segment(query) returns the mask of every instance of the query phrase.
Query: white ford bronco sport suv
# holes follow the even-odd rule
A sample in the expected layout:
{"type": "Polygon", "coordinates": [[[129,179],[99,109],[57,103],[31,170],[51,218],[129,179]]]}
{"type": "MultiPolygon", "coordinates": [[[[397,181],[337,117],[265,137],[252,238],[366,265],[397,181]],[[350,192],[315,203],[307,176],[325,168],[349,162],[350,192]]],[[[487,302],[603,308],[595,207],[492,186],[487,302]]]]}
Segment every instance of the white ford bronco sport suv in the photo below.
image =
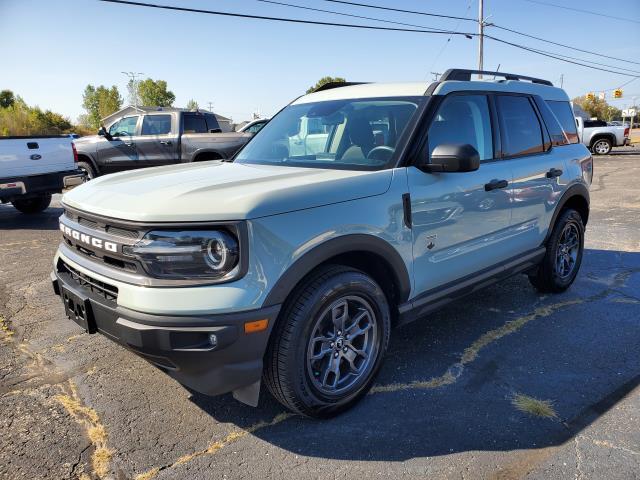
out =
{"type": "Polygon", "coordinates": [[[64,195],[60,228],[64,238],[54,259],[53,288],[63,300],[67,315],[90,333],[100,332],[151,362],[190,389],[211,395],[231,392],[242,402],[257,406],[261,382],[287,408],[308,416],[327,417],[348,408],[369,390],[387,349],[392,326],[419,319],[440,306],[513,274],[526,273],[538,291],[563,292],[574,281],[581,263],[593,162],[587,147],[579,143],[567,93],[544,80],[503,73],[485,72],[502,80],[474,81],[470,70],[448,70],[437,83],[327,85],[292,102],[278,114],[229,162],[215,161],[119,173],[94,180],[64,195]],[[300,137],[300,127],[311,124],[324,141],[321,148],[290,148],[300,137]]]}

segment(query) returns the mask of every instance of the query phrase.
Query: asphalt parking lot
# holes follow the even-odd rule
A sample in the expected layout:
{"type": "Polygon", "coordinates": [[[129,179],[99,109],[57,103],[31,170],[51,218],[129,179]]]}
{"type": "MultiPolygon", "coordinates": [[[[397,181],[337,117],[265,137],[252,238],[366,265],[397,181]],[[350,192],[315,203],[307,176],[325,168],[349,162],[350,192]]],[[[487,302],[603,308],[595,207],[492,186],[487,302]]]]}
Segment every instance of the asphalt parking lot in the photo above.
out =
{"type": "Polygon", "coordinates": [[[61,212],[58,203],[41,215],[27,217],[8,206],[0,206],[0,478],[230,479],[249,478],[323,479],[346,478],[519,478],[640,479],[640,153],[630,147],[596,159],[591,214],[582,269],[574,286],[563,295],[537,295],[523,275],[482,291],[427,318],[394,331],[389,355],[370,395],[349,412],[329,421],[314,421],[289,414],[265,392],[257,410],[238,403],[229,395],[212,398],[190,393],[154,367],[100,335],[88,335],[66,318],[61,304],[50,289],[49,270],[59,239],[57,219],[61,212]],[[528,403],[525,395],[545,402],[528,403]],[[527,411],[515,408],[519,398],[527,411]]]}

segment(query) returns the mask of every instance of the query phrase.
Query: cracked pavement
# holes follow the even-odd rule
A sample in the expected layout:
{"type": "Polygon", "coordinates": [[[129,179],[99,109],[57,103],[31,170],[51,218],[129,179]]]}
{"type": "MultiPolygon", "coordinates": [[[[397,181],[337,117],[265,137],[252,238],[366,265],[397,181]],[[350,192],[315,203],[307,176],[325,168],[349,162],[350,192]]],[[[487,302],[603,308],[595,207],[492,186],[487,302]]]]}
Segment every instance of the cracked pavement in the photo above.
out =
{"type": "Polygon", "coordinates": [[[61,304],[51,291],[48,274],[58,241],[59,202],[39,216],[22,216],[10,206],[0,206],[0,478],[227,479],[262,478],[327,479],[377,476],[381,478],[594,479],[640,479],[640,194],[640,155],[626,148],[606,157],[596,157],[591,211],[582,270],[573,288],[561,295],[538,295],[522,275],[495,285],[412,324],[393,331],[390,350],[372,392],[352,410],[332,420],[319,422],[290,415],[264,391],[258,410],[241,404],[228,395],[210,398],[187,391],[157,369],[100,335],[88,335],[66,318],[61,304]],[[517,393],[551,402],[557,418],[534,417],[515,408],[511,401],[517,393]]]}

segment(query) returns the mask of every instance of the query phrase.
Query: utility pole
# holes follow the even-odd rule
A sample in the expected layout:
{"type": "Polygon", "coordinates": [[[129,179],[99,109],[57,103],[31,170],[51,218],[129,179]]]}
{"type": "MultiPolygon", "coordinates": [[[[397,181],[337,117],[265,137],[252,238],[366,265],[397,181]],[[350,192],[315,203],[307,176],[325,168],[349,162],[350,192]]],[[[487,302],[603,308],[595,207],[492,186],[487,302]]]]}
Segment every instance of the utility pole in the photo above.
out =
{"type": "Polygon", "coordinates": [[[212,112],[213,112],[212,105],[213,107],[213,103],[210,101],[208,102],[206,103],[208,103],[209,111],[212,112]]]}
{"type": "Polygon", "coordinates": [[[563,87],[564,74],[561,74],[560,77],[560,88],[564,88],[563,87]]]}
{"type": "Polygon", "coordinates": [[[137,77],[145,74],[141,72],[127,72],[123,71],[122,73],[129,77],[132,84],[132,88],[134,103],[134,107],[137,112],[138,110],[138,86],[137,77]]]}
{"type": "Polygon", "coordinates": [[[438,72],[429,72],[434,76],[432,80],[437,82],[439,77],[442,74],[438,72]]]}
{"type": "MultiPolygon", "coordinates": [[[[478,19],[479,29],[479,39],[478,62],[478,68],[481,72],[483,69],[483,48],[484,26],[483,4],[483,0],[479,0],[479,15],[478,19]]],[[[479,74],[479,78],[482,79],[482,74],[479,74]]]]}

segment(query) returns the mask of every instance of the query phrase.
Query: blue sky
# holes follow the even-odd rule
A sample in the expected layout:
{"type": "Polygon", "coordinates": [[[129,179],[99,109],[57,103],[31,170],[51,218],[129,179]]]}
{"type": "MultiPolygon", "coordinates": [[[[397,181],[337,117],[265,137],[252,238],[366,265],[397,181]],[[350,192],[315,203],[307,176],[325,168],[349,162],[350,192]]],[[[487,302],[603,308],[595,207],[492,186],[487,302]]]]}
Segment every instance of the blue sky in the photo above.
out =
{"type": "MultiPolygon", "coordinates": [[[[176,96],[175,106],[184,106],[191,97],[204,107],[211,100],[215,111],[241,122],[257,109],[264,115],[273,114],[324,75],[342,76],[352,81],[399,81],[430,80],[432,71],[441,72],[451,67],[476,68],[477,40],[441,35],[372,31],[289,24],[166,11],[104,3],[93,0],[0,0],[0,43],[3,47],[0,68],[0,89],[10,88],[30,103],[65,114],[75,121],[82,112],[82,91],[87,84],[117,85],[124,96],[126,79],[121,71],[137,71],[155,79],[165,79],[176,96]]],[[[640,24],[566,10],[519,0],[485,0],[485,12],[491,22],[563,43],[640,62],[640,24]]],[[[632,78],[601,72],[545,58],[487,40],[485,47],[485,69],[494,69],[500,64],[500,70],[547,78],[557,84],[564,73],[564,86],[570,96],[617,87],[632,78]]],[[[248,0],[159,0],[155,3],[234,12],[339,22],[377,24],[373,22],[305,11],[248,0]]],[[[365,9],[317,0],[281,0],[289,3],[453,30],[458,21],[365,9]]],[[[477,17],[477,0],[358,0],[365,3],[458,16],[477,17]]],[[[621,0],[611,3],[594,0],[546,0],[555,3],[640,20],[640,0],[621,0]]],[[[486,32],[508,40],[593,61],[639,70],[640,64],[625,64],[553,46],[494,29],[486,32]]],[[[640,78],[626,86],[624,99],[614,103],[621,108],[631,103],[633,93],[640,105],[640,78]]],[[[476,31],[477,26],[471,22],[460,22],[460,31],[476,31]]]]}

